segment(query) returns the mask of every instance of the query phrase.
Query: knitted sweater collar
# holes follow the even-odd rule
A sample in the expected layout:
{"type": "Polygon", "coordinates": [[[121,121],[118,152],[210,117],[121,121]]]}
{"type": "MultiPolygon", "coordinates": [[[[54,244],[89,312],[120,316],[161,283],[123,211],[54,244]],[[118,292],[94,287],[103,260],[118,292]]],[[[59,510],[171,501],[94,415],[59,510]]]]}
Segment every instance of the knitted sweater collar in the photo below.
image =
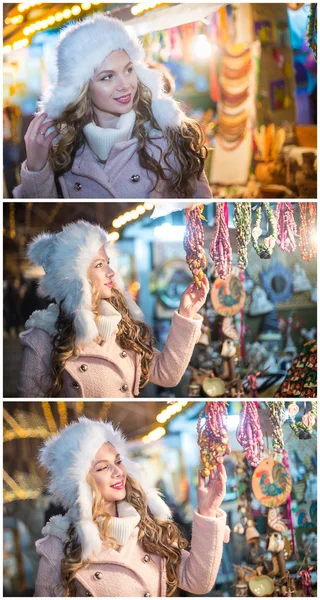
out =
{"type": "Polygon", "coordinates": [[[134,507],[129,503],[127,501],[123,501],[117,505],[118,517],[112,517],[109,527],[108,533],[111,537],[115,538],[119,545],[122,546],[126,543],[133,531],[140,521],[141,517],[134,507]]]}
{"type": "Polygon", "coordinates": [[[136,116],[135,111],[132,109],[131,111],[120,116],[115,128],[103,128],[98,126],[93,122],[86,125],[83,130],[86,140],[90,148],[101,162],[107,161],[111,150],[115,143],[129,140],[131,138],[136,116]]]}
{"type": "Polygon", "coordinates": [[[105,301],[101,301],[99,308],[99,315],[97,319],[97,325],[98,331],[103,341],[108,340],[117,328],[117,326],[121,319],[121,315],[110,303],[105,301]]]}

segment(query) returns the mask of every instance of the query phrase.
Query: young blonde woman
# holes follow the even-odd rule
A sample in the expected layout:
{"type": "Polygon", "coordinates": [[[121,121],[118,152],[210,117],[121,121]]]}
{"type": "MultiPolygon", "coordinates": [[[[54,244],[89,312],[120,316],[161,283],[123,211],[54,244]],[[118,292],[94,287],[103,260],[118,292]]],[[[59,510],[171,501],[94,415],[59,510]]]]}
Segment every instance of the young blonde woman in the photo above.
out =
{"type": "Polygon", "coordinates": [[[39,104],[39,111],[29,126],[25,138],[27,158],[21,169],[21,184],[15,191],[15,197],[32,198],[172,198],[211,198],[212,194],[203,170],[207,151],[204,145],[204,137],[200,126],[185,115],[173,99],[165,95],[163,75],[160,70],[149,68],[141,42],[123,22],[109,16],[99,14],[68,26],[62,31],[57,50],[57,79],[50,92],[39,104]]]}
{"type": "Polygon", "coordinates": [[[117,277],[109,264],[107,234],[100,226],[83,221],[78,221],[63,228],[62,232],[41,234],[29,244],[28,257],[35,265],[43,267],[45,273],[39,285],[39,294],[55,301],[48,309],[34,312],[26,323],[27,330],[19,335],[23,348],[18,390],[18,397],[50,397],[123,398],[136,396],[148,381],[164,387],[172,387],[178,384],[188,365],[195,345],[200,337],[202,320],[198,312],[205,302],[209,287],[208,280],[204,278],[200,291],[193,282],[182,295],[179,308],[174,314],[166,345],[162,352],[154,348],[151,329],[148,325],[134,316],[137,307],[128,294],[124,295],[117,284],[117,277]]]}
{"type": "Polygon", "coordinates": [[[223,465],[219,464],[206,483],[200,472],[197,493],[198,506],[194,513],[193,531],[190,554],[186,549],[187,543],[172,520],[170,511],[156,490],[149,487],[139,465],[130,460],[124,435],[109,422],[95,421],[82,417],[79,421],[70,425],[46,442],[40,453],[40,462],[49,473],[49,492],[68,512],[63,516],[52,517],[42,531],[44,538],[35,543],[40,560],[34,596],[51,597],[59,596],[130,597],[156,597],[170,596],[179,587],[193,594],[208,594],[215,582],[222,558],[223,542],[229,540],[229,529],[226,525],[226,513],[220,509],[226,491],[226,473],[223,465]]]}

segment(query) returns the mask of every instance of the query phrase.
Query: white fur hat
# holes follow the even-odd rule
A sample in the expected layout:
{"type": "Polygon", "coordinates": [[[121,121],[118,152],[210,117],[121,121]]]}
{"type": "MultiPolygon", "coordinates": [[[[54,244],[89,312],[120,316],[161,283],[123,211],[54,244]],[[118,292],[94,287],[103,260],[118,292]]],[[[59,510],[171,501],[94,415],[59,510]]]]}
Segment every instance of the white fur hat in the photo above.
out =
{"type": "Polygon", "coordinates": [[[40,296],[55,299],[57,303],[61,303],[66,315],[73,318],[76,334],[76,343],[90,342],[98,336],[98,331],[92,310],[92,294],[91,285],[88,278],[88,268],[101,247],[107,248],[107,232],[99,226],[81,220],[64,226],[60,233],[46,233],[36,236],[28,247],[28,257],[35,265],[43,267],[45,274],[39,284],[38,292],[40,296]]]}
{"type": "Polygon", "coordinates": [[[57,50],[57,79],[46,97],[42,98],[39,104],[41,110],[47,112],[49,118],[58,118],[64,110],[76,97],[85,84],[92,78],[95,69],[99,67],[107,56],[112,52],[118,50],[124,50],[130,58],[133,64],[139,80],[150,89],[152,96],[152,109],[155,118],[162,130],[178,127],[185,115],[174,100],[163,95],[163,76],[159,70],[152,69],[145,63],[145,52],[139,39],[129,26],[125,25],[118,19],[99,13],[67,26],[61,32],[57,50]]]}
{"type": "MultiPolygon", "coordinates": [[[[97,526],[92,519],[92,490],[86,479],[95,455],[104,443],[110,442],[119,453],[128,474],[139,481],[146,494],[148,506],[155,517],[161,520],[172,519],[171,512],[156,489],[146,486],[145,477],[142,468],[128,457],[127,443],[123,433],[110,422],[92,420],[85,417],[80,417],[79,421],[70,424],[53,437],[46,441],[39,453],[39,462],[49,473],[49,483],[48,490],[53,496],[55,501],[59,502],[72,516],[72,520],[75,520],[76,531],[82,548],[82,560],[90,559],[93,555],[97,555],[102,548],[102,544],[97,526]]],[[[59,523],[64,520],[69,523],[68,512],[65,517],[59,517],[59,523]]],[[[50,533],[50,521],[43,532],[50,533]]]]}

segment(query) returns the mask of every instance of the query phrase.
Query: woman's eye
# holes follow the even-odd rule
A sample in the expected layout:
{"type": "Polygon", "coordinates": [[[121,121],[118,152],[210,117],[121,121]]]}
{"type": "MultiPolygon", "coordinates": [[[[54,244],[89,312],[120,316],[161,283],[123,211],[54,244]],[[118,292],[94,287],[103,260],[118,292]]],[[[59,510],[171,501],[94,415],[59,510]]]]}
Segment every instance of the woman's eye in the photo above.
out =
{"type": "Polygon", "coordinates": [[[133,72],[133,67],[129,67],[127,70],[127,71],[129,74],[133,72]]]}
{"type": "Polygon", "coordinates": [[[115,464],[117,465],[122,463],[122,462],[121,458],[120,460],[118,460],[115,464]]]}
{"type": "Polygon", "coordinates": [[[107,465],[103,467],[102,468],[97,470],[97,472],[107,469],[108,469],[108,465],[107,465]]]}
{"type": "Polygon", "coordinates": [[[95,268],[100,268],[102,266],[102,262],[100,263],[98,263],[95,268]]]}
{"type": "Polygon", "coordinates": [[[111,74],[109,75],[108,75],[102,78],[102,81],[106,80],[107,81],[112,80],[110,79],[114,76],[111,74]]]}

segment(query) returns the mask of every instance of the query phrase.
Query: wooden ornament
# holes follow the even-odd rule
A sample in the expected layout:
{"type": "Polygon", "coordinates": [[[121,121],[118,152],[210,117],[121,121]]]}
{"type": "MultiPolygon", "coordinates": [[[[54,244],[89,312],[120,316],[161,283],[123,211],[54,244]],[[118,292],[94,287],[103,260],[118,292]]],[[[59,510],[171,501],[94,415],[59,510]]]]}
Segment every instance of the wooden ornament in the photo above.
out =
{"type": "Polygon", "coordinates": [[[274,460],[269,458],[264,458],[259,464],[254,471],[252,477],[252,489],[255,496],[260,503],[269,508],[280,506],[285,503],[291,491],[292,485],[292,480],[289,471],[285,468],[283,464],[274,460]]]}
{"type": "Polygon", "coordinates": [[[228,317],[238,314],[244,305],[246,296],[245,290],[242,282],[237,276],[231,273],[226,279],[217,278],[214,282],[211,291],[211,300],[214,308],[217,313],[223,316],[228,317]]]}
{"type": "Polygon", "coordinates": [[[268,526],[272,529],[280,533],[287,530],[288,528],[282,520],[280,514],[278,514],[277,510],[274,506],[274,508],[270,508],[268,512],[268,526]]]}

